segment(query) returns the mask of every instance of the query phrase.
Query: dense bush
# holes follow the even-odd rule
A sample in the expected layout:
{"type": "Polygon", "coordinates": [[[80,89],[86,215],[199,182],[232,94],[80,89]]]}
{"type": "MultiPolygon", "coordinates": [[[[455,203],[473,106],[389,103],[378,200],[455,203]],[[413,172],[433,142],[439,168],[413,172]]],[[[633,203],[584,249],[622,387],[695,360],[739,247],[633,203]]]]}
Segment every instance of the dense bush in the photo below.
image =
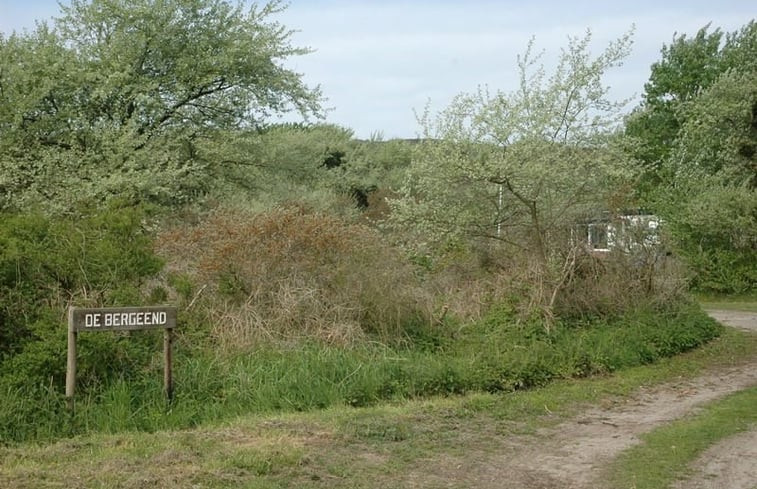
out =
{"type": "MultiPolygon", "coordinates": [[[[52,218],[39,214],[4,214],[0,220],[0,389],[11,386],[45,385],[52,388],[61,388],[64,378],[66,343],[66,309],[70,306],[136,305],[144,302],[142,286],[161,269],[162,263],[152,252],[152,240],[144,228],[145,212],[134,208],[113,208],[76,217],[52,218]]],[[[87,335],[81,338],[80,370],[82,382],[100,382],[103,376],[122,371],[125,365],[133,365],[134,357],[140,355],[140,345],[152,340],[142,339],[126,343],[113,336],[87,335]]]]}
{"type": "Polygon", "coordinates": [[[685,274],[678,260],[667,252],[664,244],[643,244],[629,251],[616,249],[609,252],[598,253],[578,252],[572,272],[564,287],[563,293],[558,296],[556,311],[563,319],[587,317],[604,317],[622,314],[639,306],[656,307],[671,303],[677,303],[686,300],[687,283],[685,274]]]}
{"type": "Polygon", "coordinates": [[[754,188],[713,186],[699,191],[690,201],[678,204],[670,213],[670,227],[675,239],[676,250],[694,273],[692,287],[702,292],[721,294],[749,294],[757,291],[757,200],[757,192],[754,188]]]}
{"type": "Polygon", "coordinates": [[[174,283],[181,282],[187,297],[197,293],[213,327],[213,337],[228,347],[240,348],[265,339],[318,339],[332,343],[349,343],[366,335],[388,341],[403,337],[403,328],[423,319],[423,295],[412,268],[397,251],[383,244],[379,234],[365,226],[349,224],[338,218],[292,206],[256,214],[231,210],[216,210],[192,227],[182,227],[162,233],[158,240],[158,250],[167,262],[167,269],[174,283]]]}

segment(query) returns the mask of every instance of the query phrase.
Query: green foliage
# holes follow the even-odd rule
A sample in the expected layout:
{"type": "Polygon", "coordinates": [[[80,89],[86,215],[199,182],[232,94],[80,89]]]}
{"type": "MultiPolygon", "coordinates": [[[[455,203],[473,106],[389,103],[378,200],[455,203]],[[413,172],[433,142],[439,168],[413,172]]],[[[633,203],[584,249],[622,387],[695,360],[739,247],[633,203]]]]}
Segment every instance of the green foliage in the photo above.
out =
{"type": "MultiPolygon", "coordinates": [[[[4,214],[0,224],[0,349],[0,385],[49,385],[53,388],[62,386],[65,364],[66,334],[65,321],[68,305],[91,306],[138,304],[143,303],[142,286],[162,268],[162,262],[152,253],[152,241],[144,228],[145,212],[134,208],[112,208],[86,216],[53,219],[37,214],[4,214]]],[[[132,357],[140,355],[146,340],[130,349],[116,338],[82,338],[82,382],[96,382],[99,375],[108,375],[133,361],[132,357]]]]}
{"type": "Polygon", "coordinates": [[[16,34],[0,40],[0,128],[0,208],[39,206],[63,210],[71,204],[70,197],[103,199],[118,196],[167,204],[184,203],[208,192],[218,158],[208,159],[224,131],[260,125],[268,115],[294,109],[305,115],[319,112],[319,92],[306,87],[298,74],[282,66],[284,59],[309,52],[290,45],[291,32],[270,18],[284,7],[276,1],[243,12],[241,5],[222,0],[118,1],[76,0],[65,6],[51,28],[43,24],[30,34],[16,34]]]}
{"type": "Polygon", "coordinates": [[[663,173],[670,183],[661,186],[657,195],[659,211],[669,224],[676,248],[694,273],[692,285],[702,291],[740,294],[753,292],[757,287],[757,259],[754,252],[757,247],[757,106],[757,79],[754,72],[729,71],[720,76],[715,83],[680,108],[686,119],[668,159],[663,165],[663,173]]]}
{"type": "Polygon", "coordinates": [[[723,185],[737,187],[744,184],[747,188],[757,189],[757,77],[755,72],[729,71],[718,78],[716,82],[690,102],[681,105],[679,112],[685,117],[686,121],[682,126],[669,159],[663,167],[666,176],[678,186],[696,185],[696,180],[715,175],[723,185]]]}
{"type": "Polygon", "coordinates": [[[731,71],[754,73],[757,69],[757,23],[751,21],[740,30],[724,36],[719,28],[710,33],[708,25],[699,30],[695,36],[690,38],[685,35],[675,36],[670,46],[664,45],[661,51],[662,59],[652,65],[649,83],[645,84],[644,100],[627,123],[626,134],[638,140],[639,144],[636,149],[636,156],[647,164],[651,172],[647,178],[655,179],[654,173],[668,157],[683,125],[690,118],[679,110],[682,105],[697,98],[701,92],[714,84],[722,74],[731,71]]]}
{"type": "Polygon", "coordinates": [[[740,30],[723,36],[719,29],[708,35],[706,26],[694,38],[676,37],[672,45],[663,47],[663,59],[654,65],[643,104],[628,123],[626,133],[636,139],[638,154],[650,166],[640,190],[658,214],[663,217],[670,232],[673,247],[693,272],[692,285],[700,291],[714,293],[749,293],[756,288],[754,250],[757,245],[755,203],[757,186],[757,70],[757,23],[750,21],[740,30]]]}
{"type": "Polygon", "coordinates": [[[413,150],[412,143],[404,140],[394,140],[384,141],[380,139],[372,139],[367,141],[358,141],[353,144],[352,150],[348,155],[346,163],[333,171],[336,175],[335,187],[342,192],[350,194],[364,217],[371,221],[381,221],[387,218],[390,211],[385,198],[395,194],[400,188],[410,165],[413,150]]]}
{"type": "MultiPolygon", "coordinates": [[[[695,308],[684,306],[661,310],[639,310],[611,320],[587,322],[577,325],[561,325],[549,336],[539,324],[517,324],[507,307],[466,328],[434,328],[427,334],[437,336],[435,348],[391,347],[368,342],[352,347],[330,347],[308,341],[288,346],[261,345],[236,352],[202,351],[185,342],[175,353],[176,400],[166,412],[159,372],[149,369],[133,377],[110,376],[78,398],[75,418],[67,420],[59,391],[30,383],[12,388],[3,387],[4,401],[0,408],[0,439],[5,441],[55,438],[85,431],[153,430],[186,427],[248,413],[314,410],[336,405],[366,406],[390,399],[402,399],[480,391],[507,392],[544,385],[556,379],[582,377],[648,363],[694,348],[719,335],[721,327],[695,308]]],[[[363,436],[393,439],[405,436],[403,427],[379,428],[369,424],[355,427],[363,436]]]]}
{"type": "Polygon", "coordinates": [[[343,215],[354,214],[354,208],[345,192],[337,185],[336,174],[330,169],[346,163],[353,141],[351,131],[334,125],[326,124],[278,124],[255,130],[243,130],[218,134],[218,140],[208,147],[207,159],[222,162],[215,170],[215,185],[211,192],[213,197],[222,202],[253,211],[261,211],[296,202],[321,210],[343,215]]]}
{"type": "Polygon", "coordinates": [[[665,213],[669,221],[666,225],[675,238],[676,250],[685,260],[694,273],[691,284],[696,290],[719,294],[753,294],[757,288],[757,258],[754,251],[757,247],[757,190],[744,186],[735,187],[709,182],[705,177],[698,181],[698,194],[686,194],[672,201],[675,208],[667,209],[665,213]]]}
{"type": "Polygon", "coordinates": [[[702,88],[709,86],[723,70],[718,63],[712,63],[718,57],[723,33],[718,28],[712,33],[707,33],[709,25],[701,29],[692,39],[685,35],[675,36],[670,46],[663,45],[661,52],[662,60],[652,65],[650,79],[645,85],[643,109],[638,111],[628,122],[626,131],[629,135],[643,140],[643,145],[637,154],[642,160],[650,164],[664,160],[670,150],[671,143],[676,138],[680,125],[675,108],[679,103],[693,99],[702,88]]]}
{"type": "Polygon", "coordinates": [[[499,244],[490,244],[505,250],[502,254],[521,257],[520,270],[532,292],[529,308],[551,318],[555,301],[571,270],[575,255],[571,249],[571,231],[579,222],[600,212],[624,207],[623,199],[634,173],[634,166],[617,144],[613,133],[620,121],[620,110],[625,103],[609,101],[602,78],[606,71],[621,64],[630,49],[630,33],[613,42],[599,55],[592,57],[589,48],[591,37],[589,32],[584,38],[572,38],[549,77],[530,47],[519,61],[520,88],[512,93],[491,93],[485,88],[473,94],[461,94],[435,118],[426,112],[422,118],[424,142],[417,147],[401,197],[392,201],[391,223],[411,237],[409,245],[422,253],[434,253],[451,246],[482,238],[499,244]]]}
{"type": "Polygon", "coordinates": [[[628,166],[620,155],[613,151],[609,136],[618,123],[622,104],[606,100],[607,88],[600,83],[605,71],[620,64],[629,50],[630,34],[611,44],[597,59],[591,59],[588,53],[590,38],[588,33],[584,38],[571,40],[552,76],[548,79],[531,47],[519,61],[521,87],[511,94],[481,90],[477,93],[459,95],[450,106],[434,118],[426,112],[421,119],[426,142],[418,146],[402,198],[393,205],[399,221],[418,219],[421,233],[431,240],[444,240],[447,235],[473,235],[497,237],[498,224],[507,230],[498,235],[507,241],[512,233],[511,227],[533,231],[537,237],[561,222],[557,218],[567,212],[586,211],[585,206],[599,202],[614,189],[612,183],[628,175],[628,166]]]}
{"type": "Polygon", "coordinates": [[[208,146],[206,159],[223,162],[215,170],[213,197],[221,202],[253,211],[263,211],[295,202],[320,210],[351,218],[360,215],[371,220],[382,220],[389,211],[384,198],[399,187],[409,164],[411,152],[410,143],[402,140],[374,140],[364,141],[353,139],[351,130],[328,124],[277,124],[253,131],[244,130],[218,134],[219,140],[208,146]]]}

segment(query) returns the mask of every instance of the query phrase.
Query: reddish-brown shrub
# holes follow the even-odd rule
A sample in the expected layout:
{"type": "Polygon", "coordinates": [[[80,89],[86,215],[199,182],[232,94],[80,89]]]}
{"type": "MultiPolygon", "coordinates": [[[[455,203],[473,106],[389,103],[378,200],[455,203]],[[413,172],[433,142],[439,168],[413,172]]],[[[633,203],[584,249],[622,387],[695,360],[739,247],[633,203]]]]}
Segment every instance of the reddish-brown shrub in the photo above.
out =
{"type": "Polygon", "coordinates": [[[167,260],[167,271],[189,277],[196,287],[206,287],[202,301],[212,317],[215,338],[228,344],[245,345],[263,338],[289,339],[304,336],[334,342],[348,342],[368,334],[386,339],[401,337],[405,325],[422,319],[424,298],[412,268],[398,251],[384,244],[377,232],[365,226],[345,223],[337,217],[307,211],[299,207],[289,207],[256,214],[219,208],[192,227],[174,229],[160,234],[157,251],[167,260]]]}

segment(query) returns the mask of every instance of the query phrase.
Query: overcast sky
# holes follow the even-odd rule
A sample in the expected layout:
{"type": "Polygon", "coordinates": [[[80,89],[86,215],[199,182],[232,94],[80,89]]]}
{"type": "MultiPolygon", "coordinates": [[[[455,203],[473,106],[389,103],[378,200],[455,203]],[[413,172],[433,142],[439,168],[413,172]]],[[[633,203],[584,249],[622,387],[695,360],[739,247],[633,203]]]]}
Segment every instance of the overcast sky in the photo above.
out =
{"type": "MultiPolygon", "coordinates": [[[[289,66],[304,74],[307,84],[321,86],[329,108],[328,121],[353,129],[357,137],[365,138],[378,133],[386,137],[415,137],[419,132],[414,113],[430,103],[433,110],[443,108],[457,93],[475,91],[480,84],[510,92],[515,86],[516,56],[522,53],[531,37],[535,37],[536,47],[545,50],[547,65],[567,42],[568,36],[581,36],[589,28],[593,33],[593,47],[597,52],[635,25],[634,48],[624,66],[609,72],[605,80],[618,100],[634,96],[637,103],[649,76],[649,66],[659,58],[662,45],[671,41],[675,32],[691,35],[708,23],[725,31],[736,30],[757,16],[757,3],[748,0],[604,1],[467,1],[293,0],[287,10],[277,16],[277,20],[296,31],[293,44],[314,49],[313,54],[288,60],[289,66]]],[[[0,0],[0,31],[6,33],[33,27],[36,19],[49,19],[59,13],[56,0],[0,0]]]]}

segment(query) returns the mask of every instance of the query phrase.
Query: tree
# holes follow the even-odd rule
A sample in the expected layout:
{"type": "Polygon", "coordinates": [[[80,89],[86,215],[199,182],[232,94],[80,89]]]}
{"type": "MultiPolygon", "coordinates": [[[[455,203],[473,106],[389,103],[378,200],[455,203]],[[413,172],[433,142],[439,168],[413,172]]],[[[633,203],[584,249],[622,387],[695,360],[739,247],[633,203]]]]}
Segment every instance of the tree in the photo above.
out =
{"type": "Polygon", "coordinates": [[[721,75],[715,83],[690,102],[683,105],[680,110],[685,121],[673,146],[665,168],[674,185],[708,176],[715,176],[724,184],[757,189],[757,78],[754,73],[731,70],[721,75]]]}
{"type": "Polygon", "coordinates": [[[235,5],[225,0],[73,0],[51,27],[41,24],[32,34],[15,34],[0,40],[0,194],[4,199],[3,206],[31,201],[66,200],[73,194],[99,198],[114,194],[168,201],[185,199],[206,188],[209,170],[215,162],[201,159],[203,145],[221,132],[260,125],[269,115],[294,109],[304,116],[319,113],[320,92],[304,85],[301,75],[283,66],[284,59],[309,52],[290,44],[291,31],[270,18],[284,8],[277,0],[243,11],[241,3],[235,5]]]}
{"type": "Polygon", "coordinates": [[[352,130],[329,124],[288,124],[272,124],[263,128],[220,134],[218,139],[205,157],[221,163],[217,168],[218,193],[225,201],[244,202],[244,206],[250,208],[270,208],[288,201],[294,201],[321,210],[337,210],[335,206],[339,205],[333,172],[330,168],[344,164],[351,150],[352,130]]]}
{"type": "Polygon", "coordinates": [[[520,87],[510,94],[481,88],[477,93],[460,95],[435,118],[426,111],[421,118],[425,142],[418,148],[401,198],[393,202],[393,223],[416,231],[417,243],[443,243],[463,238],[490,239],[527,258],[535,273],[530,304],[550,320],[556,299],[572,272],[576,255],[569,249],[570,231],[579,220],[599,211],[612,208],[612,201],[633,173],[633,166],[612,139],[620,121],[623,103],[607,100],[608,88],[602,84],[602,76],[609,69],[620,64],[629,51],[631,42],[630,33],[613,42],[596,57],[591,57],[589,45],[592,36],[588,32],[583,38],[570,38],[568,47],[562,51],[555,71],[548,77],[531,44],[518,62],[520,87]]]}
{"type": "Polygon", "coordinates": [[[693,270],[692,285],[700,289],[725,293],[742,292],[755,288],[754,268],[755,224],[754,210],[757,181],[757,84],[757,24],[753,19],[737,31],[724,34],[718,29],[708,34],[709,25],[704,27],[693,38],[675,37],[671,46],[663,46],[661,60],[653,64],[642,103],[628,120],[626,134],[634,140],[634,154],[646,163],[646,171],[639,193],[664,219],[678,253],[693,270]]]}
{"type": "Polygon", "coordinates": [[[743,73],[732,70],[721,75],[715,83],[681,108],[685,122],[662,169],[666,184],[662,185],[656,194],[656,203],[674,237],[677,250],[695,272],[692,285],[698,289],[721,293],[751,293],[757,286],[757,259],[754,251],[757,247],[757,79],[753,72],[743,73]]]}
{"type": "Polygon", "coordinates": [[[626,134],[637,139],[636,154],[647,166],[649,171],[648,178],[655,182],[661,177],[655,174],[670,153],[685,119],[686,112],[681,110],[682,105],[695,99],[701,92],[714,84],[723,73],[729,70],[757,73],[757,24],[752,20],[739,30],[724,35],[720,28],[708,33],[710,25],[705,26],[693,37],[674,35],[672,43],[661,48],[661,60],[652,64],[650,78],[646,84],[642,103],[627,121],[626,134]]]}

